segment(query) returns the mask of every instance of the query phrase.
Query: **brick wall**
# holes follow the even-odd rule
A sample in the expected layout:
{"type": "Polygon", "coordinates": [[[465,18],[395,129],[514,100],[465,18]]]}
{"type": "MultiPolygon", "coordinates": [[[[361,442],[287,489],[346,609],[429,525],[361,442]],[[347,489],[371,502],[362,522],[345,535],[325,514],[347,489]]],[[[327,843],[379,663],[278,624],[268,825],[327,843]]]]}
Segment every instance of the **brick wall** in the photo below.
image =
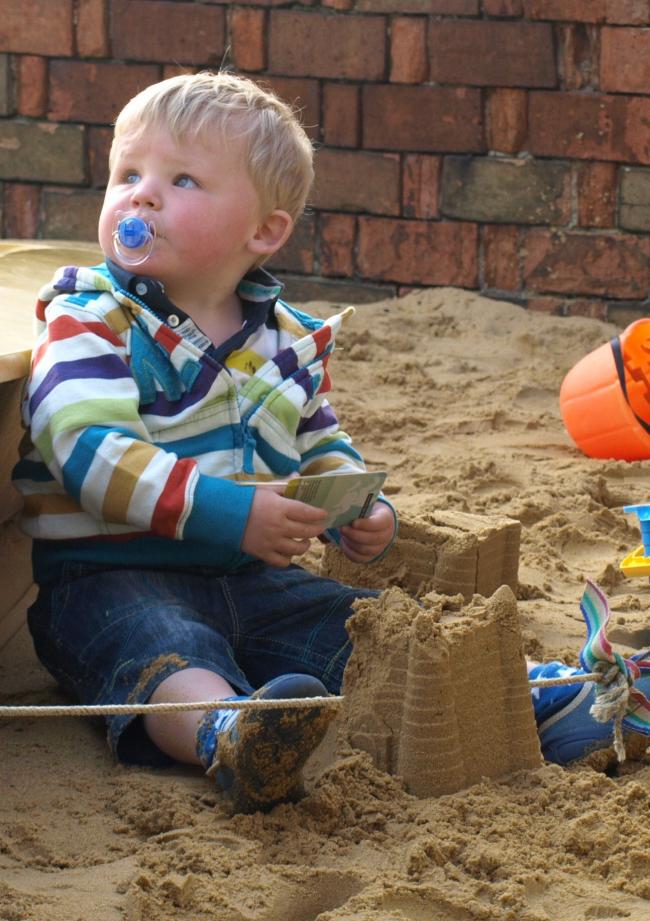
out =
{"type": "Polygon", "coordinates": [[[586,314],[621,321],[648,312],[650,230],[650,0],[238,0],[0,0],[0,218],[4,237],[93,238],[104,183],[111,122],[124,102],[144,85],[179,71],[227,65],[270,84],[280,95],[302,107],[304,120],[317,146],[317,182],[311,209],[274,265],[288,279],[290,295],[367,299],[430,285],[456,285],[507,298],[541,311],[586,314]]]}

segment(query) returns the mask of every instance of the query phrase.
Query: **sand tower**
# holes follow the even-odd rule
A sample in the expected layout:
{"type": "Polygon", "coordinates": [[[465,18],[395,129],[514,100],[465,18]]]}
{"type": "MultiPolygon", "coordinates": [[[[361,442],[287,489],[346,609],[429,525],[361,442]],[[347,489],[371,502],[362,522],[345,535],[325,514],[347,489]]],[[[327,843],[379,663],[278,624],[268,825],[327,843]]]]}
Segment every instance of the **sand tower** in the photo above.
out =
{"type": "Polygon", "coordinates": [[[424,797],[458,791],[486,777],[497,777],[519,770],[539,767],[541,759],[522,646],[516,600],[510,588],[503,585],[488,599],[476,595],[467,606],[442,595],[427,596],[424,609],[399,588],[388,589],[377,599],[359,600],[348,626],[354,647],[344,675],[345,715],[344,732],[351,745],[369,752],[378,768],[402,777],[411,793],[424,797]]]}
{"type": "Polygon", "coordinates": [[[397,585],[416,597],[430,590],[449,595],[460,593],[468,600],[476,593],[489,596],[502,584],[516,590],[518,569],[521,524],[504,516],[485,516],[446,510],[420,513],[417,518],[400,514],[399,539],[383,560],[370,566],[359,565],[349,562],[334,546],[326,549],[321,567],[322,574],[356,586],[382,588],[397,585]]]}

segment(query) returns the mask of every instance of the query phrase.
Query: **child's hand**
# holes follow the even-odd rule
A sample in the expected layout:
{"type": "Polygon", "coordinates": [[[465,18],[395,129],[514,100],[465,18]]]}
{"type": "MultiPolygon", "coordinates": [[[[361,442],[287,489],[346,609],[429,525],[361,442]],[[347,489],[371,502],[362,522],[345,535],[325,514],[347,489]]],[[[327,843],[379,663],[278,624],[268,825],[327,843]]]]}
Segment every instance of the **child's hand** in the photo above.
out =
{"type": "Polygon", "coordinates": [[[306,504],[280,495],[281,488],[263,486],[256,489],[248,521],[241,544],[241,549],[271,565],[284,568],[290,565],[293,557],[304,554],[309,548],[311,539],[322,533],[327,514],[324,510],[306,504]]]}
{"type": "Polygon", "coordinates": [[[376,502],[369,517],[356,519],[349,525],[340,528],[341,535],[340,548],[351,561],[360,563],[370,561],[379,555],[388,545],[393,537],[395,525],[394,515],[390,507],[382,502],[376,502]]]}

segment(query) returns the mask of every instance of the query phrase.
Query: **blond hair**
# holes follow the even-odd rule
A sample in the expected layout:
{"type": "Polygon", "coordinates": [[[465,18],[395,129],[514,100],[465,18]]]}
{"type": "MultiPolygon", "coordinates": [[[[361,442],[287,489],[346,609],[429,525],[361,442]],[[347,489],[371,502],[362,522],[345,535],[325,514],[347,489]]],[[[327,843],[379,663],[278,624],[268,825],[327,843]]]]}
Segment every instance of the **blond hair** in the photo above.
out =
{"type": "Polygon", "coordinates": [[[268,90],[262,88],[249,79],[226,72],[215,73],[202,72],[176,76],[149,86],[130,100],[117,116],[109,161],[113,161],[117,144],[126,136],[140,136],[153,127],[165,127],[175,140],[196,139],[204,140],[216,127],[226,141],[230,139],[243,142],[247,169],[258,194],[263,213],[267,214],[276,209],[285,210],[295,222],[303,210],[314,176],[312,146],[293,109],[268,90]]]}

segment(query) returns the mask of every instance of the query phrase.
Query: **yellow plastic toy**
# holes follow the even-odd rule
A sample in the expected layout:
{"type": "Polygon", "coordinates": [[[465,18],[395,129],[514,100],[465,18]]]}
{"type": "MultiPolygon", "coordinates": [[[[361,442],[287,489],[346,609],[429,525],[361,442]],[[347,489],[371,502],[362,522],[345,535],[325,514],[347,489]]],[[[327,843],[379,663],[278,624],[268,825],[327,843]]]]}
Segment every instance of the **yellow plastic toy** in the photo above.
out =
{"type": "Polygon", "coordinates": [[[634,505],[624,507],[625,513],[636,513],[639,520],[643,544],[623,559],[619,566],[621,570],[627,577],[637,577],[650,576],[650,505],[634,505]]]}

